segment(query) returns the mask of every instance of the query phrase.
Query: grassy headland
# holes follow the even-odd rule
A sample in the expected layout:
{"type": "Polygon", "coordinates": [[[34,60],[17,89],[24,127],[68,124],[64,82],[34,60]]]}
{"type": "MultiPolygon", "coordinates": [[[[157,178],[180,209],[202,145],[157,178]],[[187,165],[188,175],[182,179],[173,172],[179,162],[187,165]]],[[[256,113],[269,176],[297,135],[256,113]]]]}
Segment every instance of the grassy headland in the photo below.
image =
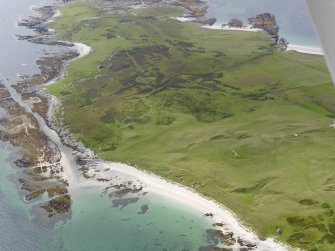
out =
{"type": "Polygon", "coordinates": [[[122,14],[108,14],[97,7],[97,2],[81,1],[62,8],[62,16],[51,25],[57,32],[60,39],[83,42],[91,46],[93,50],[87,57],[71,63],[64,78],[55,84],[48,87],[49,91],[61,99],[64,109],[64,120],[71,128],[75,135],[104,159],[130,163],[190,187],[230,208],[248,225],[258,232],[260,236],[274,236],[277,228],[284,230],[277,238],[298,247],[309,249],[329,250],[335,242],[335,232],[334,199],[335,183],[334,173],[335,129],[329,127],[335,115],[335,93],[323,57],[294,53],[282,53],[275,50],[270,40],[262,33],[205,30],[192,23],[183,23],[168,17],[180,15],[180,10],[150,8],[127,11],[122,14]]]}

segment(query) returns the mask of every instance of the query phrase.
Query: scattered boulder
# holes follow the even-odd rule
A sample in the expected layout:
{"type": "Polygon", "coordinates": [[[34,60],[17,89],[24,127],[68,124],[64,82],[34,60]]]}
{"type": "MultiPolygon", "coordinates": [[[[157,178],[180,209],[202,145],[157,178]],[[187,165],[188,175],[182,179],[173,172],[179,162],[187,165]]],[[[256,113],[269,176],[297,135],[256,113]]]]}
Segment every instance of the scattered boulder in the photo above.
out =
{"type": "Polygon", "coordinates": [[[238,28],[242,28],[243,26],[243,22],[240,20],[236,18],[234,18],[230,20],[228,24],[230,27],[238,28]]]}
{"type": "Polygon", "coordinates": [[[217,20],[216,18],[210,18],[208,19],[198,19],[194,21],[194,22],[198,23],[202,25],[206,25],[211,26],[215,24],[217,20]]]}
{"type": "Polygon", "coordinates": [[[244,240],[243,240],[240,238],[238,238],[237,242],[243,247],[251,248],[255,248],[258,246],[254,243],[252,243],[248,241],[244,240]]]}
{"type": "Polygon", "coordinates": [[[137,213],[140,214],[145,214],[148,210],[149,208],[147,204],[145,204],[141,206],[141,211],[137,213]]]}
{"type": "Polygon", "coordinates": [[[216,22],[217,21],[216,18],[211,18],[207,20],[207,24],[210,26],[214,25],[216,22]]]}

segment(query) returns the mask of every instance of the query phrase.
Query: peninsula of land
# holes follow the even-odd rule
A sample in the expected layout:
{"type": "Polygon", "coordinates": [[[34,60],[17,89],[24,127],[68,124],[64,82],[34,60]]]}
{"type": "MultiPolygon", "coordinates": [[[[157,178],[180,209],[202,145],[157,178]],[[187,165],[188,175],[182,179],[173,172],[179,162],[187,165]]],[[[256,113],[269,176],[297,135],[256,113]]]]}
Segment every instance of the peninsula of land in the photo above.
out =
{"type": "MultiPolygon", "coordinates": [[[[215,20],[203,18],[207,6],[202,1],[141,1],[88,1],[68,3],[60,8],[60,13],[55,16],[56,8],[48,6],[41,9],[42,17],[24,20],[20,23],[37,31],[35,37],[19,37],[32,42],[62,45],[71,49],[60,55],[39,60],[41,74],[26,76],[12,89],[1,86],[1,102],[10,117],[0,123],[7,129],[2,131],[1,138],[25,149],[23,156],[15,162],[25,170],[26,179],[20,179],[27,200],[38,198],[47,191],[51,199],[40,207],[50,218],[68,212],[70,218],[71,200],[68,190],[78,186],[104,185],[114,196],[126,193],[138,193],[153,186],[163,194],[195,207],[208,217],[213,217],[215,227],[210,233],[220,237],[222,244],[234,248],[287,248],[267,237],[274,237],[293,246],[303,248],[314,246],[331,247],[335,240],[332,195],[334,183],[332,176],[333,129],[329,127],[335,112],[334,92],[323,57],[278,51],[274,41],[260,32],[243,32],[203,29],[203,25],[213,25],[215,20]],[[202,197],[179,186],[181,195],[167,192],[171,184],[160,179],[136,170],[126,165],[105,162],[100,159],[132,165],[188,187],[200,193],[202,197]],[[63,162],[64,154],[75,162],[84,178],[84,182],[72,182],[76,175],[69,171],[69,165],[63,162]],[[39,130],[41,119],[58,134],[62,145],[50,143],[47,131],[39,130]],[[234,211],[242,221],[262,238],[245,228],[229,210],[205,199],[203,196],[214,199],[234,211]],[[115,173],[135,177],[131,183],[114,181],[115,173]],[[19,97],[28,104],[34,116],[21,111],[19,97]],[[194,23],[182,22],[170,17],[185,16],[185,10],[194,23]],[[27,143],[24,132],[34,135],[35,143],[27,143]],[[55,21],[45,26],[45,21],[53,17],[55,21]],[[57,97],[59,101],[42,90],[44,86],[48,92],[57,97]],[[10,95],[17,94],[19,98],[11,100],[10,95]],[[136,177],[145,180],[137,184],[136,177]],[[16,102],[18,109],[10,109],[16,102]],[[85,55],[79,60],[72,60],[85,55]]],[[[216,250],[214,246],[203,250],[216,250]]]]}

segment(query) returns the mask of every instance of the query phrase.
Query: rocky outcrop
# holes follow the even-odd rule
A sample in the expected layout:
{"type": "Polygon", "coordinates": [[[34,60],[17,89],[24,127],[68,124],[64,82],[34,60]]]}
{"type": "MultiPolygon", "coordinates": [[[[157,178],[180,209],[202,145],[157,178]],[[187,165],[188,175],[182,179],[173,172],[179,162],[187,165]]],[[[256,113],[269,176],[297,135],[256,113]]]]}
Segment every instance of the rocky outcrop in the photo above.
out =
{"type": "Polygon", "coordinates": [[[67,181],[63,174],[63,167],[60,162],[61,154],[56,144],[50,140],[46,134],[41,130],[38,121],[31,112],[23,107],[15,100],[11,96],[8,87],[0,83],[0,105],[3,116],[0,121],[0,141],[8,142],[15,147],[20,148],[20,155],[12,161],[20,170],[17,174],[17,184],[20,189],[20,193],[23,197],[25,202],[31,202],[40,201],[33,208],[39,208],[46,209],[45,206],[48,205],[47,215],[51,218],[50,212],[58,212],[66,217],[70,217],[70,207],[71,203],[70,199],[63,200],[62,205],[53,203],[52,201],[57,201],[68,193],[67,186],[67,181]],[[43,195],[47,195],[48,199],[45,200],[43,195]]]}
{"type": "Polygon", "coordinates": [[[264,13],[248,19],[249,24],[255,28],[258,28],[263,30],[267,32],[269,36],[271,36],[275,42],[276,43],[277,43],[279,38],[278,36],[279,28],[276,21],[275,17],[272,14],[268,13],[264,13]]]}
{"type": "Polygon", "coordinates": [[[215,24],[217,20],[216,19],[216,18],[203,19],[202,18],[194,20],[195,23],[198,23],[202,25],[206,25],[211,26],[215,24]]]}
{"type": "Polygon", "coordinates": [[[26,76],[22,77],[14,87],[18,93],[22,95],[22,96],[26,96],[30,95],[30,96],[40,90],[41,86],[47,82],[57,78],[61,73],[66,63],[70,60],[75,58],[79,55],[77,51],[70,50],[66,52],[59,53],[51,57],[45,57],[40,59],[35,62],[39,67],[40,73],[36,74],[32,76],[26,76]]]}
{"type": "Polygon", "coordinates": [[[243,27],[243,22],[240,20],[236,18],[234,18],[230,20],[228,24],[230,27],[241,28],[243,27]]]}
{"type": "Polygon", "coordinates": [[[278,42],[277,41],[277,46],[280,51],[286,51],[288,47],[289,42],[284,38],[280,38],[278,42]]]}
{"type": "Polygon", "coordinates": [[[171,4],[176,6],[181,7],[187,10],[190,14],[190,16],[199,18],[204,17],[207,11],[208,7],[205,2],[204,2],[200,0],[173,0],[171,1],[167,1],[171,4]]]}
{"type": "Polygon", "coordinates": [[[18,21],[18,26],[23,26],[33,30],[38,33],[42,35],[50,35],[50,30],[46,27],[45,22],[50,19],[51,19],[55,12],[56,8],[55,6],[45,6],[35,10],[39,13],[39,17],[31,17],[31,16],[26,19],[22,19],[19,23],[18,21]]]}

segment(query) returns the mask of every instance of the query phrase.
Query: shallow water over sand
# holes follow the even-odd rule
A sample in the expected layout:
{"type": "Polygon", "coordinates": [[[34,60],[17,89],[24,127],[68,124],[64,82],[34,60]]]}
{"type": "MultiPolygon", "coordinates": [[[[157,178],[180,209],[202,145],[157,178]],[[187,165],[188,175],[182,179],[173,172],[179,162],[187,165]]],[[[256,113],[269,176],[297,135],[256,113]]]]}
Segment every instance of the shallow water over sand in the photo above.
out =
{"type": "Polygon", "coordinates": [[[37,220],[32,218],[29,212],[30,205],[24,203],[17,193],[17,189],[14,183],[10,181],[9,177],[16,172],[8,163],[9,151],[3,144],[0,150],[0,229],[1,233],[0,242],[0,251],[15,250],[35,251],[40,250],[164,250],[197,250],[200,246],[208,244],[205,230],[211,226],[208,221],[200,215],[179,205],[153,196],[145,195],[138,202],[129,204],[123,208],[113,206],[113,199],[101,193],[102,189],[93,189],[79,190],[72,194],[73,203],[71,219],[66,222],[60,222],[53,228],[45,227],[37,220]],[[148,210],[144,213],[142,209],[145,204],[148,210]]]}

